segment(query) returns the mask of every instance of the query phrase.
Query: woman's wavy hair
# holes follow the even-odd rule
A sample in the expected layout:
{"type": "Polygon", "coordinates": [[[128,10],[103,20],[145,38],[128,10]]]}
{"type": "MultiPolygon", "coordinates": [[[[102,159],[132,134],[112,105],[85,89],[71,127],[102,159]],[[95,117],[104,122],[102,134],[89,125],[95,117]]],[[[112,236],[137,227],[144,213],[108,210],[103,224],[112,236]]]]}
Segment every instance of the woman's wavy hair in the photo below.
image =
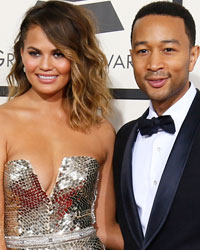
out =
{"type": "Polygon", "coordinates": [[[34,26],[40,26],[48,38],[65,57],[71,61],[71,78],[66,87],[66,98],[68,98],[71,108],[70,119],[70,125],[73,129],[77,129],[86,131],[93,125],[97,124],[109,113],[109,103],[111,95],[107,86],[108,79],[107,68],[107,61],[105,55],[102,53],[95,35],[96,30],[92,16],[85,8],[64,2],[50,0],[28,10],[22,23],[18,34],[15,40],[14,50],[15,62],[7,78],[9,87],[9,99],[13,97],[21,95],[31,88],[31,86],[23,70],[23,66],[20,50],[24,48],[24,43],[28,30],[34,26]]]}

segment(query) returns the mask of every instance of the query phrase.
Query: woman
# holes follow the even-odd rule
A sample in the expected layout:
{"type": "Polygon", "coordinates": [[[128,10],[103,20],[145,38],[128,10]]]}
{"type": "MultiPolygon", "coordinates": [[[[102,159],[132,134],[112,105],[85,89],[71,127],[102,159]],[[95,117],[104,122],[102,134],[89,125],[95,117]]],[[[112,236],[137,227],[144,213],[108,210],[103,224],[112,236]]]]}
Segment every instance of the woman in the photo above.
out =
{"type": "Polygon", "coordinates": [[[107,77],[106,68],[107,63],[105,57],[100,50],[94,34],[94,28],[88,14],[80,7],[57,1],[49,1],[38,6],[31,8],[26,14],[15,42],[14,50],[16,61],[8,77],[10,89],[10,101],[0,107],[0,222],[0,249],[36,249],[104,249],[104,245],[110,249],[123,249],[122,237],[118,225],[115,221],[115,206],[112,170],[111,166],[114,140],[114,132],[112,127],[104,118],[108,110],[108,104],[110,96],[106,86],[107,77]]]}

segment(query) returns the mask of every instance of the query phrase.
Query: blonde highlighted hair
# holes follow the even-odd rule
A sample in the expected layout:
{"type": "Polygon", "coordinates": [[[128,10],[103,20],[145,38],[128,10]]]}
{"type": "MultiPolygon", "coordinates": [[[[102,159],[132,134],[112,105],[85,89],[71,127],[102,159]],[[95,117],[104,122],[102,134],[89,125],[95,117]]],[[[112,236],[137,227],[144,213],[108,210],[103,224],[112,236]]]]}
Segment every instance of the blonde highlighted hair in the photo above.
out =
{"type": "Polygon", "coordinates": [[[111,95],[107,86],[108,79],[107,70],[107,61],[105,56],[101,50],[95,35],[96,30],[90,13],[82,7],[59,1],[47,1],[28,10],[22,23],[18,34],[16,38],[14,48],[15,62],[7,78],[9,87],[9,98],[21,95],[31,88],[31,84],[28,80],[23,70],[23,65],[20,50],[24,48],[24,43],[28,30],[34,26],[40,26],[48,38],[65,57],[71,61],[71,78],[66,87],[66,97],[69,101],[71,108],[70,119],[70,124],[73,129],[77,129],[85,131],[93,125],[97,124],[109,113],[109,103],[111,95]],[[100,116],[98,110],[100,110],[100,116]]]}

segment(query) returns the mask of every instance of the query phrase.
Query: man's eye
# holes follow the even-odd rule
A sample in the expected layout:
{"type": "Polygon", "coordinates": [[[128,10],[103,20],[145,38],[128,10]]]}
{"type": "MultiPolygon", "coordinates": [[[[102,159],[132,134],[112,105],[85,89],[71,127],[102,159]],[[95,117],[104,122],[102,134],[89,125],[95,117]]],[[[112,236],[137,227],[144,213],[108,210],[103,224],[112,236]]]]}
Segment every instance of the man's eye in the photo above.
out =
{"type": "Polygon", "coordinates": [[[137,53],[140,54],[146,54],[148,52],[147,49],[141,49],[140,51],[139,49],[137,53]]]}
{"type": "Polygon", "coordinates": [[[176,51],[172,48],[165,48],[164,51],[169,52],[176,51]]]}

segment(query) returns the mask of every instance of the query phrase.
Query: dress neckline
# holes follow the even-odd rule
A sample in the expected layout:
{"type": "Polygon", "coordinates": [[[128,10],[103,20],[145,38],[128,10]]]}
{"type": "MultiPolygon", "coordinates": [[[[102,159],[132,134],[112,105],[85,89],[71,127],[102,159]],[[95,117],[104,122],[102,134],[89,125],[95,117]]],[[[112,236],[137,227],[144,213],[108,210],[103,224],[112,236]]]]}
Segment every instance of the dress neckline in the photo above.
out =
{"type": "Polygon", "coordinates": [[[76,158],[81,158],[87,160],[91,160],[95,162],[99,167],[100,165],[96,158],[89,156],[83,156],[79,155],[81,156],[66,156],[62,159],[60,164],[58,168],[55,182],[52,187],[51,192],[50,190],[49,195],[45,190],[42,185],[39,179],[37,174],[35,173],[34,168],[30,160],[22,159],[17,159],[11,160],[7,162],[6,162],[5,166],[7,166],[13,163],[19,163],[23,161],[27,163],[29,168],[34,176],[35,176],[38,183],[42,191],[45,195],[46,197],[50,199],[53,195],[56,185],[58,182],[59,176],[61,172],[61,168],[63,167],[64,163],[64,161],[69,160],[78,159],[76,158]]]}

